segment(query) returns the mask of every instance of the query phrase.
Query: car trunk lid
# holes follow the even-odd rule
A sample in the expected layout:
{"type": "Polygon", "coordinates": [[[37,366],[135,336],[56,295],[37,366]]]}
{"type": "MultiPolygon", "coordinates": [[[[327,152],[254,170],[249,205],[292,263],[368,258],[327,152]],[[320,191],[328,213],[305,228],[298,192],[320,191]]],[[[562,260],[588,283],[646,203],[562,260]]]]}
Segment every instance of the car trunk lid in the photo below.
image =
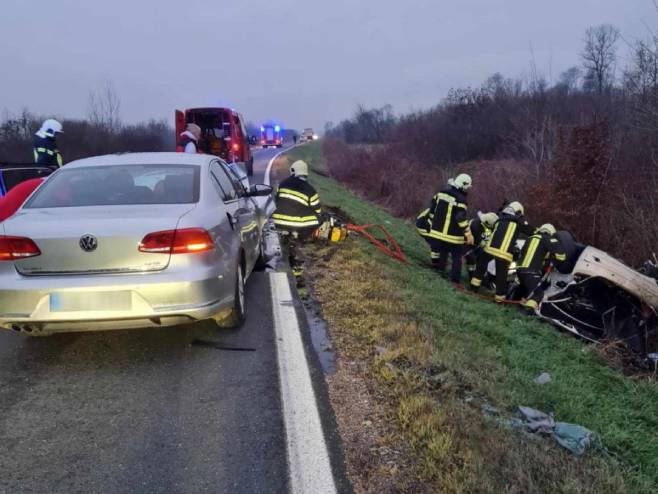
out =
{"type": "Polygon", "coordinates": [[[15,261],[16,269],[20,274],[32,276],[73,274],[80,275],[134,273],[160,271],[167,268],[170,254],[140,252],[137,247],[146,234],[158,231],[175,229],[181,217],[194,207],[188,204],[183,205],[117,206],[108,207],[104,206],[23,210],[9,220],[4,225],[6,235],[32,238],[41,251],[41,256],[15,261]]]}

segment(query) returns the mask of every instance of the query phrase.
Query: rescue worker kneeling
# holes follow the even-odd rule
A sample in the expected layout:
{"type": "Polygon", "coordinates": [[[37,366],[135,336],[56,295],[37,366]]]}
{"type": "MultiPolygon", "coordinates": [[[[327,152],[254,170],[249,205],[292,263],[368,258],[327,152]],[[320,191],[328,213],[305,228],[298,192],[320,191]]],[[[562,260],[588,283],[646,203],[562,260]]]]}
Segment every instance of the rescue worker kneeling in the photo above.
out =
{"type": "Polygon", "coordinates": [[[418,232],[430,245],[432,265],[439,271],[445,274],[448,255],[450,255],[452,264],[450,277],[452,282],[459,283],[461,279],[461,272],[463,249],[465,242],[465,231],[468,224],[466,199],[467,191],[472,185],[471,177],[466,174],[460,174],[454,179],[450,179],[446,188],[434,195],[430,208],[424,211],[418,216],[416,224],[418,232]]]}
{"type": "Polygon", "coordinates": [[[314,188],[308,181],[308,165],[300,160],[293,163],[290,169],[291,176],[280,184],[275,198],[276,208],[272,218],[282,236],[283,243],[287,250],[290,264],[293,274],[299,278],[303,272],[303,259],[299,250],[299,244],[308,240],[320,225],[321,208],[319,196],[314,188]]]}
{"type": "Polygon", "coordinates": [[[476,268],[477,258],[481,255],[486,243],[491,235],[499,216],[493,212],[484,213],[478,212],[477,216],[470,220],[465,233],[466,245],[469,246],[465,255],[469,277],[469,281],[473,277],[476,268]]]}
{"type": "Polygon", "coordinates": [[[544,290],[542,286],[544,274],[551,263],[555,261],[562,262],[566,260],[566,254],[560,242],[556,237],[556,228],[551,224],[545,224],[538,228],[537,232],[528,238],[522,249],[517,270],[517,276],[526,295],[522,307],[529,313],[533,313],[538,307],[543,298],[544,290]]]}
{"type": "Polygon", "coordinates": [[[493,259],[495,263],[495,301],[500,304],[506,299],[508,286],[508,275],[510,264],[513,262],[517,239],[522,235],[529,236],[533,234],[534,230],[524,219],[524,209],[521,203],[514,201],[505,207],[502,211],[492,233],[485,246],[483,254],[478,258],[475,272],[470,283],[471,290],[478,291],[481,285],[489,263],[493,259]]]}

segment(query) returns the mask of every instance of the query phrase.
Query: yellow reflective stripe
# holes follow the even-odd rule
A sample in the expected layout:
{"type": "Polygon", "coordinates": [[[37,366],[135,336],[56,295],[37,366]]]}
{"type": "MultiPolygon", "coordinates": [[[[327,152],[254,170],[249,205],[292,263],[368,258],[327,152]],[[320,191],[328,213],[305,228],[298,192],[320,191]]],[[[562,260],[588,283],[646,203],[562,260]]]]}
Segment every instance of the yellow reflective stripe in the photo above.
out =
{"type": "Polygon", "coordinates": [[[506,260],[511,262],[513,259],[512,253],[495,248],[494,248],[489,245],[488,245],[484,248],[485,252],[495,257],[506,260]]]}
{"type": "Polygon", "coordinates": [[[429,208],[428,208],[424,210],[417,216],[417,219],[423,218],[429,214],[429,208]]]}
{"type": "Polygon", "coordinates": [[[425,234],[424,236],[432,237],[445,242],[453,244],[464,244],[465,240],[464,236],[455,236],[446,234],[435,230],[431,230],[429,234],[425,234]]]}
{"type": "Polygon", "coordinates": [[[286,193],[282,193],[280,190],[277,198],[284,198],[295,201],[304,205],[305,206],[309,206],[308,201],[297,196],[286,193]]]}
{"type": "Polygon", "coordinates": [[[565,261],[566,259],[566,254],[555,254],[554,257],[559,261],[565,261]]]}
{"type": "Polygon", "coordinates": [[[540,242],[540,238],[535,236],[530,238],[530,243],[527,251],[519,267],[521,268],[525,268],[529,267],[531,262],[535,255],[540,242]]]}
{"type": "Polygon", "coordinates": [[[469,224],[468,220],[464,220],[464,221],[458,223],[458,226],[462,228],[465,228],[469,226],[469,224]]]}
{"type": "Polygon", "coordinates": [[[317,220],[304,222],[290,221],[282,220],[274,218],[275,225],[283,226],[300,227],[298,228],[307,227],[318,226],[319,224],[317,220]]]}
{"type": "Polygon", "coordinates": [[[312,220],[317,222],[317,217],[313,215],[307,216],[294,216],[286,215],[279,213],[275,213],[271,216],[276,219],[280,219],[290,221],[297,221],[299,222],[310,221],[312,220]]]}
{"type": "Polygon", "coordinates": [[[500,248],[504,251],[509,251],[512,240],[515,232],[517,228],[517,224],[514,222],[508,223],[508,228],[502,244],[500,248]]]}
{"type": "Polygon", "coordinates": [[[538,304],[535,300],[531,299],[529,299],[523,302],[523,306],[529,308],[533,309],[537,309],[538,305],[538,304]]]}
{"type": "Polygon", "coordinates": [[[288,194],[294,195],[308,202],[309,200],[309,196],[305,194],[291,189],[285,188],[279,188],[279,194],[283,193],[288,194]]]}
{"type": "Polygon", "coordinates": [[[317,215],[321,214],[321,208],[316,209],[314,210],[316,214],[319,214],[317,215]]]}
{"type": "Polygon", "coordinates": [[[452,204],[449,204],[448,208],[444,222],[444,224],[441,231],[443,234],[447,234],[449,229],[452,212],[453,206],[452,204]]]}
{"type": "Polygon", "coordinates": [[[320,204],[319,198],[318,200],[312,201],[310,202],[310,206],[316,206],[320,204]]]}
{"type": "Polygon", "coordinates": [[[437,193],[439,194],[435,195],[435,199],[440,200],[442,200],[461,208],[467,208],[466,204],[458,202],[454,196],[444,193],[437,193]]]}
{"type": "Polygon", "coordinates": [[[36,151],[40,153],[46,153],[51,156],[55,155],[55,151],[45,148],[41,147],[40,148],[36,148],[36,151]]]}
{"type": "Polygon", "coordinates": [[[317,193],[315,194],[314,195],[310,197],[310,201],[319,201],[319,196],[317,193]]]}
{"type": "Polygon", "coordinates": [[[480,287],[482,283],[482,280],[478,279],[480,278],[473,277],[470,282],[471,285],[475,287],[480,287]]]}
{"type": "Polygon", "coordinates": [[[496,303],[501,303],[506,300],[506,296],[504,295],[495,295],[495,299],[494,299],[496,303]]]}
{"type": "Polygon", "coordinates": [[[430,254],[432,259],[436,259],[440,258],[440,253],[436,252],[431,252],[430,254]]]}

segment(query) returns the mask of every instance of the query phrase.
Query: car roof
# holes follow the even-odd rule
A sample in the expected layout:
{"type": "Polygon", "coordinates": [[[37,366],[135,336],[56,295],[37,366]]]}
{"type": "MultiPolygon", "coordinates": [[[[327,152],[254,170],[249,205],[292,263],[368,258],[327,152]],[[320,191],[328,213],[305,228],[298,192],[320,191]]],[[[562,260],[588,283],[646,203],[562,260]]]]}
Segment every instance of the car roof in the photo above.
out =
{"type": "Polygon", "coordinates": [[[219,160],[216,156],[201,154],[197,154],[174,152],[153,152],[151,153],[129,153],[113,154],[86,158],[74,161],[65,165],[64,168],[101,166],[116,165],[147,165],[156,164],[179,165],[204,165],[213,160],[219,160]]]}

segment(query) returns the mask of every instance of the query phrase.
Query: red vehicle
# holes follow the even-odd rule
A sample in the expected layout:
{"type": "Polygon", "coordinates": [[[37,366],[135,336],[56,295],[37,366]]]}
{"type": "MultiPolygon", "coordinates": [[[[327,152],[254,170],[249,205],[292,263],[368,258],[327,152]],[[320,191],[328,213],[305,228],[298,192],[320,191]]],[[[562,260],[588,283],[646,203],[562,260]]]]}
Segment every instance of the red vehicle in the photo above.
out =
{"type": "Polygon", "coordinates": [[[187,123],[195,123],[203,130],[198,146],[199,152],[218,156],[228,162],[241,164],[247,172],[248,176],[253,176],[253,159],[244,122],[242,115],[232,109],[215,107],[209,108],[195,108],[182,111],[176,109],[176,140],[184,130],[187,123]]]}
{"type": "Polygon", "coordinates": [[[265,124],[260,127],[261,135],[261,140],[260,142],[263,148],[266,148],[270,146],[275,146],[280,149],[283,145],[283,131],[280,125],[270,124],[265,124]]]}

